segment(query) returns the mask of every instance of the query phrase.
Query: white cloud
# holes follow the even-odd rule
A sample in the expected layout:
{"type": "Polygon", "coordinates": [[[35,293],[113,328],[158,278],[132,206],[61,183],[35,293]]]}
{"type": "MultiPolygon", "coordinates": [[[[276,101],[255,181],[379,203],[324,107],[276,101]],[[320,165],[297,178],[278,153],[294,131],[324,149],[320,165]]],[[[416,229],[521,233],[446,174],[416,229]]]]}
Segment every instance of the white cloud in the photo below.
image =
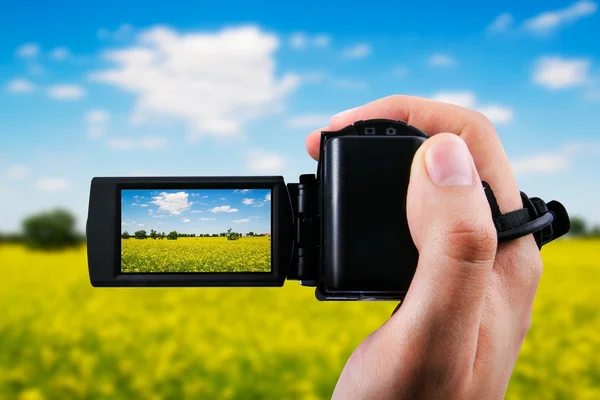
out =
{"type": "Polygon", "coordinates": [[[329,46],[331,42],[331,37],[325,34],[318,34],[313,37],[313,44],[317,47],[323,48],[329,46]]]}
{"type": "Polygon", "coordinates": [[[36,185],[37,189],[41,191],[58,191],[65,190],[69,186],[67,180],[62,178],[44,178],[37,180],[36,185]]]}
{"type": "Polygon", "coordinates": [[[255,199],[248,198],[244,198],[242,201],[243,204],[246,205],[250,205],[255,204],[255,199]]]}
{"type": "Polygon", "coordinates": [[[346,79],[338,78],[340,79],[335,79],[331,80],[331,82],[332,86],[345,89],[360,90],[367,88],[368,86],[365,82],[357,80],[350,79],[346,79]]]}
{"type": "Polygon", "coordinates": [[[281,110],[283,100],[299,85],[299,77],[289,73],[279,79],[276,75],[275,52],[280,44],[278,38],[252,26],[230,28],[210,33],[201,32],[181,34],[167,27],[159,26],[140,33],[134,46],[107,52],[105,58],[117,65],[113,68],[91,74],[91,79],[116,86],[137,96],[132,119],[138,123],[148,123],[150,119],[163,117],[188,123],[191,129],[190,140],[196,140],[202,136],[231,137],[241,133],[245,123],[281,110]]]}
{"type": "Polygon", "coordinates": [[[214,213],[225,212],[231,213],[232,212],[238,212],[238,209],[235,208],[231,208],[231,207],[227,205],[228,206],[220,206],[212,208],[210,211],[214,213]]]}
{"type": "Polygon", "coordinates": [[[408,75],[409,74],[409,70],[407,67],[401,66],[396,66],[398,67],[394,67],[391,72],[396,77],[404,77],[408,75]]]}
{"type": "Polygon", "coordinates": [[[209,218],[201,217],[203,218],[199,218],[199,220],[204,221],[213,221],[217,219],[215,218],[209,218]]]}
{"type": "Polygon", "coordinates": [[[144,137],[146,138],[142,138],[139,142],[139,146],[143,149],[150,150],[162,149],[161,148],[165,147],[165,146],[167,142],[165,138],[159,137],[144,137]]]}
{"type": "Polygon", "coordinates": [[[45,72],[45,70],[41,65],[33,63],[34,64],[30,64],[28,67],[29,72],[33,75],[43,75],[45,72]]]}
{"type": "Polygon", "coordinates": [[[432,96],[434,100],[457,105],[462,107],[469,108],[474,108],[476,101],[476,97],[474,93],[470,92],[440,92],[432,96]]]}
{"type": "Polygon", "coordinates": [[[290,40],[290,46],[296,49],[301,49],[306,47],[308,41],[307,36],[303,33],[299,32],[291,35],[290,40]]]}
{"type": "Polygon", "coordinates": [[[130,150],[135,149],[152,150],[156,150],[164,148],[167,142],[166,138],[158,137],[148,137],[137,139],[121,137],[114,137],[108,139],[106,143],[109,148],[116,150],[130,150]]]}
{"type": "Polygon", "coordinates": [[[468,91],[459,91],[455,92],[440,92],[431,96],[434,100],[457,105],[466,108],[475,110],[483,114],[492,122],[498,124],[506,124],[512,122],[514,118],[514,111],[510,108],[506,106],[495,104],[478,104],[475,93],[468,91]]]}
{"type": "Polygon", "coordinates": [[[600,100],[600,89],[591,89],[586,93],[585,98],[593,101],[600,100]]]}
{"type": "Polygon", "coordinates": [[[321,72],[317,72],[313,71],[314,72],[310,72],[302,73],[299,77],[302,83],[304,83],[313,84],[322,82],[325,78],[325,73],[321,72]]]}
{"type": "MultiPolygon", "coordinates": [[[[148,205],[146,204],[140,204],[140,207],[148,207],[148,205]]],[[[149,211],[151,211],[150,209],[149,211]]]]}
{"type": "MultiPolygon", "coordinates": [[[[367,88],[368,84],[365,82],[360,80],[348,78],[340,78],[339,75],[329,74],[322,72],[307,72],[300,75],[302,83],[308,84],[325,83],[338,88],[357,90],[362,90],[367,88]]],[[[401,75],[400,69],[398,67],[397,76],[401,75]]]]}
{"type": "Polygon", "coordinates": [[[81,98],[86,95],[86,91],[82,86],[69,84],[53,85],[48,90],[48,96],[58,100],[76,100],[81,98]]]}
{"type": "Polygon", "coordinates": [[[26,94],[31,93],[35,90],[35,85],[30,81],[25,79],[19,78],[8,82],[6,85],[6,90],[12,93],[22,94],[26,94]]]}
{"type": "Polygon", "coordinates": [[[488,27],[486,31],[493,33],[499,33],[506,32],[513,27],[515,21],[513,15],[507,12],[506,12],[497,16],[488,27]]]}
{"type": "Polygon", "coordinates": [[[303,32],[296,32],[290,36],[289,42],[291,47],[295,49],[304,49],[308,47],[308,46],[312,46],[320,48],[324,48],[329,46],[331,40],[329,36],[324,34],[318,34],[312,37],[309,36],[303,32]]]}
{"type": "Polygon", "coordinates": [[[11,180],[20,180],[26,178],[29,174],[29,168],[26,167],[21,165],[15,165],[11,167],[10,167],[6,173],[7,178],[11,180]]]}
{"type": "Polygon", "coordinates": [[[541,154],[521,159],[520,159],[512,163],[513,170],[516,174],[520,175],[534,173],[545,173],[556,172],[564,169],[569,163],[569,158],[563,154],[541,154]]]}
{"type": "Polygon", "coordinates": [[[234,223],[246,223],[250,222],[250,219],[247,218],[243,219],[233,220],[234,223]]]}
{"type": "Polygon", "coordinates": [[[537,34],[546,34],[558,29],[566,24],[573,23],[583,18],[593,15],[597,10],[597,5],[594,1],[583,0],[575,3],[565,8],[557,10],[543,12],[523,22],[523,28],[527,31],[537,34]]]}
{"type": "Polygon", "coordinates": [[[182,222],[187,223],[188,223],[192,220],[185,218],[184,219],[183,217],[182,222]]]}
{"type": "Polygon", "coordinates": [[[104,28],[98,29],[97,34],[98,38],[106,40],[124,41],[130,39],[134,32],[134,29],[132,25],[125,23],[119,26],[116,30],[112,31],[108,29],[104,28]]]}
{"type": "Polygon", "coordinates": [[[591,143],[573,142],[565,145],[556,151],[552,152],[548,152],[531,156],[516,160],[511,163],[514,172],[518,175],[553,173],[564,170],[569,167],[572,161],[577,159],[585,155],[600,155],[600,143],[591,143]]]}
{"type": "Polygon", "coordinates": [[[134,146],[134,142],[132,139],[126,138],[111,138],[107,140],[107,146],[112,149],[119,150],[123,150],[132,149],[134,146]]]}
{"type": "Polygon", "coordinates": [[[158,206],[160,211],[167,212],[173,215],[178,215],[182,212],[188,209],[193,203],[188,201],[188,193],[184,192],[169,193],[165,192],[161,192],[158,196],[154,196],[153,201],[149,202],[158,206]]]}
{"type": "Polygon", "coordinates": [[[318,127],[327,126],[332,115],[326,114],[305,114],[289,118],[286,122],[286,125],[291,128],[312,128],[318,127]]]}
{"type": "Polygon", "coordinates": [[[456,64],[456,60],[452,57],[446,54],[438,53],[434,53],[436,54],[431,55],[428,60],[428,64],[431,66],[438,67],[450,67],[456,64]]]}
{"type": "Polygon", "coordinates": [[[25,59],[30,59],[34,58],[38,55],[40,51],[40,46],[36,43],[27,43],[20,46],[16,49],[16,53],[17,57],[25,59]]]}
{"type": "Polygon", "coordinates": [[[591,66],[590,60],[581,58],[569,59],[563,58],[556,56],[546,56],[537,60],[533,73],[533,82],[539,85],[553,90],[566,88],[576,86],[581,86],[590,83],[590,79],[589,74],[591,66]]]}
{"type": "Polygon", "coordinates": [[[511,108],[499,105],[485,105],[477,108],[477,110],[484,115],[491,121],[498,124],[506,124],[512,122],[514,118],[514,112],[511,108]]]}
{"type": "Polygon", "coordinates": [[[271,200],[271,193],[268,193],[265,197],[265,202],[270,202],[271,200]]]}
{"type": "Polygon", "coordinates": [[[65,47],[61,46],[53,49],[50,54],[51,54],[51,58],[57,61],[63,61],[70,57],[70,51],[65,47]]]}
{"type": "Polygon", "coordinates": [[[141,223],[136,225],[139,227],[143,227],[146,225],[141,223]]]}
{"type": "Polygon", "coordinates": [[[268,153],[261,150],[254,150],[249,153],[246,163],[247,167],[250,171],[264,173],[278,173],[283,167],[285,163],[283,158],[277,155],[268,153]]]}
{"type": "Polygon", "coordinates": [[[110,119],[110,114],[106,110],[100,109],[91,109],[85,114],[84,119],[87,126],[87,133],[89,137],[94,138],[105,136],[108,123],[110,119]]]}
{"type": "Polygon", "coordinates": [[[354,59],[358,59],[363,58],[367,56],[371,53],[371,47],[367,44],[359,44],[346,48],[342,53],[343,57],[354,59]]]}

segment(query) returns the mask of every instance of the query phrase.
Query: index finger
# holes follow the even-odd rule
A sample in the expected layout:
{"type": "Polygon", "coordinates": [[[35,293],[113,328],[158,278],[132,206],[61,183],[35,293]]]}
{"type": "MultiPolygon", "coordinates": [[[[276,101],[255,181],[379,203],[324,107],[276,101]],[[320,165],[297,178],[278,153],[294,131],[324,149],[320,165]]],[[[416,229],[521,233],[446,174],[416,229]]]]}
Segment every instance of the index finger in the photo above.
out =
{"type": "Polygon", "coordinates": [[[490,184],[495,193],[502,212],[506,213],[523,207],[519,189],[509,161],[492,123],[483,115],[475,111],[458,106],[429,99],[404,95],[394,95],[376,100],[332,117],[328,126],[310,133],[306,140],[307,152],[316,160],[318,159],[321,130],[338,130],[359,120],[379,118],[401,120],[419,129],[430,136],[445,132],[457,134],[466,142],[473,156],[476,167],[482,179],[490,184]]]}

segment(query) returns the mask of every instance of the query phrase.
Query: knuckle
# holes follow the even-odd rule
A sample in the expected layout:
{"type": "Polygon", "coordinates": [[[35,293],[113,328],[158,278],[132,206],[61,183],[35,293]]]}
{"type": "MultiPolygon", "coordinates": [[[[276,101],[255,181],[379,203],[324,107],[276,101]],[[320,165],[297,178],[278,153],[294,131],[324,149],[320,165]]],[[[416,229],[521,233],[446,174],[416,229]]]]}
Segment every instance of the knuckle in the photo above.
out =
{"type": "Polygon", "coordinates": [[[469,118],[470,122],[465,125],[460,136],[464,136],[466,140],[476,142],[481,144],[485,144],[486,147],[497,147],[497,143],[499,140],[495,127],[490,119],[479,111],[473,110],[469,110],[470,115],[469,118]]]}
{"type": "Polygon", "coordinates": [[[473,119],[480,127],[484,133],[493,133],[495,132],[495,128],[492,121],[485,115],[479,111],[475,110],[471,110],[473,117],[473,119]]]}
{"type": "Polygon", "coordinates": [[[519,288],[521,292],[530,293],[533,288],[537,287],[543,273],[543,263],[541,255],[539,251],[535,245],[524,246],[520,243],[514,243],[512,248],[507,249],[512,251],[503,257],[502,263],[505,267],[500,269],[509,286],[519,288]]]}
{"type": "Polygon", "coordinates": [[[495,229],[491,221],[486,222],[476,219],[462,219],[449,227],[444,233],[445,238],[447,245],[448,256],[461,263],[474,264],[484,264],[493,261],[495,257],[497,246],[497,237],[495,229]]]}

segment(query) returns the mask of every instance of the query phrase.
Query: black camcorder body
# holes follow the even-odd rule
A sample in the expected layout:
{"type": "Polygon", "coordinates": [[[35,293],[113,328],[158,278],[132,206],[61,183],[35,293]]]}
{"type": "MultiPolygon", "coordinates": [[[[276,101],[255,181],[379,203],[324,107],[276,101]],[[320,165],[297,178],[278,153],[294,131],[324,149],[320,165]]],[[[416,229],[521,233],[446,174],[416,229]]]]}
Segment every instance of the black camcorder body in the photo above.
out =
{"type": "MultiPolygon", "coordinates": [[[[358,122],[339,131],[322,133],[319,159],[316,174],[301,175],[298,183],[285,183],[283,177],[158,177],[96,178],[92,179],[87,227],[88,257],[90,280],[94,287],[224,287],[283,286],[286,280],[299,280],[302,285],[315,287],[318,300],[402,300],[411,284],[419,256],[410,234],[406,213],[406,199],[411,167],[415,152],[429,136],[402,121],[368,120],[358,122]],[[231,231],[247,227],[245,234],[231,231]],[[131,236],[127,230],[140,229],[131,236]]],[[[500,241],[510,240],[533,233],[539,247],[567,233],[570,228],[569,217],[563,206],[555,201],[548,203],[521,193],[524,208],[504,215],[500,212],[491,187],[483,182],[500,241]]]]}

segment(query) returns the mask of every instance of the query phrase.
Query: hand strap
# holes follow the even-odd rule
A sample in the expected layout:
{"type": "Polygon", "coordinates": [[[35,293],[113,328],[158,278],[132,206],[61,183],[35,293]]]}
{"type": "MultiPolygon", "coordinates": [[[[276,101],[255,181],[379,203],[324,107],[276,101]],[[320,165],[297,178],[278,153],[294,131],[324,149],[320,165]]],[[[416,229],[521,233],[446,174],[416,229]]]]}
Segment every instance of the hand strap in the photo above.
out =
{"type": "Polygon", "coordinates": [[[540,198],[529,198],[525,193],[521,192],[521,197],[523,204],[523,208],[504,214],[501,213],[497,200],[490,186],[487,182],[482,182],[491,210],[493,219],[498,235],[498,242],[505,242],[529,235],[533,234],[539,249],[544,245],[568,233],[570,229],[570,220],[567,212],[565,208],[561,203],[554,201],[546,203],[540,198]]]}

